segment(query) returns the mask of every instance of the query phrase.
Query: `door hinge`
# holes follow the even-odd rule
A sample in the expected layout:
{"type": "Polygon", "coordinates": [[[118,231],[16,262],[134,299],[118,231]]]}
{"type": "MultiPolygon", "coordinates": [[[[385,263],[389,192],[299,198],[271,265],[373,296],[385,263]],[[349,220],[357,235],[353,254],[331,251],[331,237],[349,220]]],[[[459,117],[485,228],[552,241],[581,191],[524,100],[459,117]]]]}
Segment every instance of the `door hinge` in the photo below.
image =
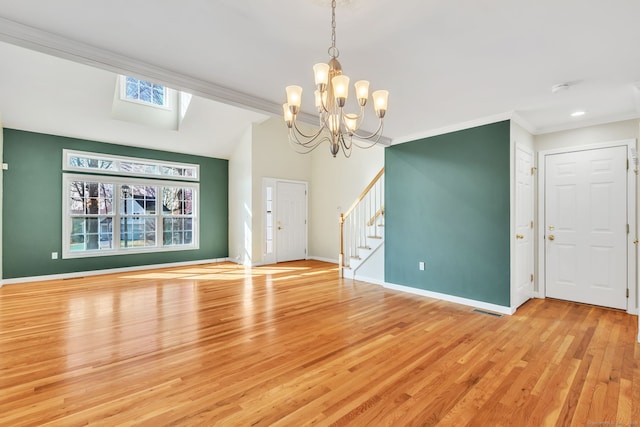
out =
{"type": "Polygon", "coordinates": [[[630,228],[629,224],[626,225],[627,233],[628,235],[630,232],[630,228]]]}
{"type": "Polygon", "coordinates": [[[626,297],[629,298],[629,290],[627,287],[626,292],[626,297]]]}
{"type": "Polygon", "coordinates": [[[532,273],[530,276],[530,281],[533,282],[534,280],[534,276],[532,273]]]}
{"type": "Polygon", "coordinates": [[[534,175],[537,168],[535,167],[531,167],[531,175],[534,175]]]}
{"type": "Polygon", "coordinates": [[[626,163],[626,167],[628,171],[629,169],[629,161],[627,158],[626,163]]]}
{"type": "Polygon", "coordinates": [[[534,228],[534,224],[533,220],[531,221],[530,222],[530,228],[533,229],[534,228]]]}

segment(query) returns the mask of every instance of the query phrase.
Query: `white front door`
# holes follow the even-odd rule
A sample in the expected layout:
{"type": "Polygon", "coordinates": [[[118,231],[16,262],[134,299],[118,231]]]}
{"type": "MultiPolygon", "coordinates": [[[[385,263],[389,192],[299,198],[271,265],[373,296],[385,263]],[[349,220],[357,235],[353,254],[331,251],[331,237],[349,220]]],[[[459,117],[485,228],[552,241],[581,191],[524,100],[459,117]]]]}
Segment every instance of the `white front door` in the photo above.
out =
{"type": "Polygon", "coordinates": [[[549,155],[545,156],[545,267],[546,295],[555,298],[622,309],[627,309],[627,182],[626,171],[627,147],[620,146],[549,155]]]}
{"type": "Polygon", "coordinates": [[[533,296],[534,291],[533,272],[534,247],[533,240],[534,195],[533,190],[533,152],[528,147],[518,144],[515,149],[516,185],[515,202],[516,206],[515,243],[515,281],[514,294],[512,300],[512,307],[515,308],[521,305],[533,296]]]}
{"type": "Polygon", "coordinates": [[[276,184],[276,261],[281,262],[304,259],[306,258],[306,252],[307,230],[306,219],[307,215],[306,184],[293,182],[279,181],[276,184]]]}

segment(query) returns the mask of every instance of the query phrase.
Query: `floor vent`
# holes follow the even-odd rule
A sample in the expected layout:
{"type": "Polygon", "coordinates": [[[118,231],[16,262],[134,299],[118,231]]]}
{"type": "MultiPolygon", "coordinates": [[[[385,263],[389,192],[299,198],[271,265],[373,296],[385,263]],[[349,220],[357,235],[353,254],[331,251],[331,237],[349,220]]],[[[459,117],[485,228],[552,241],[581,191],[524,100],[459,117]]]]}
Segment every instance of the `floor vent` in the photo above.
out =
{"type": "Polygon", "coordinates": [[[497,313],[491,312],[479,309],[473,309],[472,311],[476,313],[478,313],[495,317],[501,317],[504,315],[497,313]]]}

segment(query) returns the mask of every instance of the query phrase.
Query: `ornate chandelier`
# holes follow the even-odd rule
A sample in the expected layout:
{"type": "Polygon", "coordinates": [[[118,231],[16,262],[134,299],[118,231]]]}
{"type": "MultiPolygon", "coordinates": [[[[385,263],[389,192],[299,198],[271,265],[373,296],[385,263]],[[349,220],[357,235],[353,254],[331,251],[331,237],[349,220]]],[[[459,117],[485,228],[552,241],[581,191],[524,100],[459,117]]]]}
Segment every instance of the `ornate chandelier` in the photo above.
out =
{"type": "Polygon", "coordinates": [[[331,58],[328,63],[318,63],[313,66],[315,77],[315,105],[318,111],[320,129],[316,133],[307,134],[300,129],[297,123],[297,116],[300,110],[302,95],[302,87],[293,85],[286,87],[287,103],[283,104],[284,119],[289,131],[289,140],[296,150],[301,153],[309,153],[324,141],[328,141],[330,145],[330,151],[334,158],[341,148],[346,158],[350,156],[353,145],[363,148],[367,148],[376,144],[382,135],[383,121],[387,108],[388,90],[377,90],[372,93],[374,111],[379,119],[378,128],[372,133],[363,133],[358,131],[364,120],[365,109],[369,96],[369,81],[363,80],[357,81],[354,86],[357,100],[360,107],[360,113],[346,113],[344,109],[348,96],[349,86],[349,77],[343,74],[341,66],[338,60],[339,52],[336,46],[336,21],[335,17],[336,1],[332,0],[332,42],[328,52],[331,58]],[[359,145],[357,140],[362,140],[367,145],[359,145]]]}

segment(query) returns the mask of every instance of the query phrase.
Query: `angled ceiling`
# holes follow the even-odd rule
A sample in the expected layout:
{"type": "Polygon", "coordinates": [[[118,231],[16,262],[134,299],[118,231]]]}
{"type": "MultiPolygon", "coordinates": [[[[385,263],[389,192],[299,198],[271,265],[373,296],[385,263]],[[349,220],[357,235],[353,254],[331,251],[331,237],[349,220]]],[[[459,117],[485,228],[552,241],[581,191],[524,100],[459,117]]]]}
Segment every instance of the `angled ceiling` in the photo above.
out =
{"type": "MultiPolygon", "coordinates": [[[[339,0],[337,12],[337,43],[344,72],[354,80],[369,79],[373,89],[384,88],[390,90],[389,109],[385,122],[385,135],[395,143],[430,135],[463,124],[513,117],[534,134],[640,117],[640,24],[640,2],[633,0],[505,0],[444,2],[432,0],[339,0]],[[570,89],[552,93],[551,86],[567,82],[570,89]],[[587,113],[579,118],[569,116],[578,109],[587,113]]],[[[328,60],[327,49],[330,44],[330,12],[328,0],[267,0],[244,2],[233,0],[193,0],[187,3],[164,0],[154,2],[61,0],[54,3],[42,0],[0,1],[0,40],[100,68],[87,74],[127,73],[148,78],[201,96],[203,105],[212,100],[236,107],[228,110],[221,104],[209,112],[202,109],[197,126],[206,126],[216,115],[225,117],[223,123],[238,126],[230,117],[239,114],[243,123],[279,114],[286,84],[303,85],[303,110],[313,113],[312,64],[328,60]]],[[[17,61],[2,61],[0,100],[5,95],[6,85],[22,85],[22,96],[26,97],[39,86],[25,82],[24,77],[43,78],[17,61]]],[[[14,120],[13,107],[0,103],[0,111],[7,126],[14,120]]],[[[108,138],[119,138],[137,139],[126,129],[108,138]]],[[[217,154],[209,147],[207,155],[229,157],[229,145],[217,154]]],[[[12,47],[2,46],[1,57],[7,58],[12,47]]],[[[81,108],[69,106],[74,115],[82,114],[81,108]]],[[[207,144],[232,144],[228,142],[207,140],[207,144]]],[[[203,134],[214,135],[211,127],[203,134]]],[[[222,123],[214,125],[222,133],[222,123]]]]}

